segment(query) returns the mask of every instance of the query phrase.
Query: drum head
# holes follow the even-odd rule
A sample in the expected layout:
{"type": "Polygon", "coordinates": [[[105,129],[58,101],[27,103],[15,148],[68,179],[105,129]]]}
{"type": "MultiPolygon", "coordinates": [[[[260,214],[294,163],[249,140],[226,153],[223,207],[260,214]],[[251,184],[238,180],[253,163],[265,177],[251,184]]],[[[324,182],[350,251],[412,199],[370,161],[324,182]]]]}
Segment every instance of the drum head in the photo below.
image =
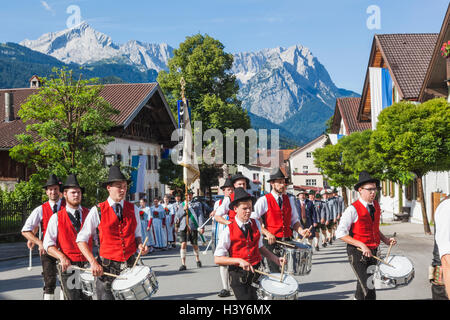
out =
{"type": "MultiPolygon", "coordinates": [[[[280,281],[271,277],[265,276],[261,279],[260,284],[263,289],[270,293],[275,295],[286,296],[290,295],[294,293],[298,290],[298,283],[296,279],[289,275],[283,273],[283,282],[280,281]]],[[[272,273],[270,274],[278,278],[282,275],[279,273],[272,273]]]]}
{"type": "Polygon", "coordinates": [[[379,268],[381,273],[387,275],[391,277],[398,278],[406,276],[413,271],[413,265],[411,261],[407,257],[398,255],[389,256],[386,262],[392,265],[394,268],[380,262],[379,268]]]}
{"type": "Polygon", "coordinates": [[[127,279],[115,279],[112,283],[112,290],[120,291],[132,287],[146,279],[151,269],[147,266],[136,266],[132,269],[128,269],[122,272],[120,276],[127,279]]]}
{"type": "MultiPolygon", "coordinates": [[[[296,247],[301,249],[310,250],[312,251],[312,247],[310,245],[302,243],[303,242],[296,241],[295,240],[287,242],[296,246],[296,247]]],[[[290,248],[288,247],[286,246],[286,248],[290,248]]]]}

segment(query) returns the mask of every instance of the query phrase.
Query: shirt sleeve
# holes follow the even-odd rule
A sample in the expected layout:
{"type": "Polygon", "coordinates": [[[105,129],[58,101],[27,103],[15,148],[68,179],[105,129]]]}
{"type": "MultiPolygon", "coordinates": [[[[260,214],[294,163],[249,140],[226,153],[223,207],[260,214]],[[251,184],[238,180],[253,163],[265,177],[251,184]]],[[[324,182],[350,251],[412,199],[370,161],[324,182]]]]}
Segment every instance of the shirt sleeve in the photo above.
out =
{"type": "Polygon", "coordinates": [[[58,230],[58,216],[57,214],[53,214],[49,220],[44,238],[43,243],[43,244],[45,251],[48,251],[48,248],[52,246],[56,246],[57,242],[58,230]]]}
{"type": "Polygon", "coordinates": [[[264,246],[263,241],[263,235],[260,222],[258,220],[254,220],[256,221],[256,224],[260,233],[259,243],[258,244],[258,248],[260,248],[264,246]]]}
{"type": "Polygon", "coordinates": [[[291,208],[291,227],[293,227],[298,221],[299,223],[299,216],[296,205],[295,204],[295,198],[291,197],[289,197],[290,204],[291,208]]]}
{"type": "Polygon", "coordinates": [[[229,206],[230,202],[231,202],[229,197],[224,197],[224,198],[221,205],[216,209],[216,211],[215,215],[219,216],[223,216],[227,214],[228,214],[229,208],[229,206]]]}
{"type": "Polygon", "coordinates": [[[231,244],[229,227],[227,225],[226,228],[221,232],[214,254],[214,256],[228,256],[229,254],[229,249],[231,244]]]}
{"type": "Polygon", "coordinates": [[[255,204],[254,209],[251,215],[251,218],[256,219],[261,219],[262,216],[266,213],[268,209],[267,199],[264,195],[257,200],[255,204]]]}
{"type": "Polygon", "coordinates": [[[437,207],[435,214],[435,221],[436,229],[435,238],[439,251],[439,255],[441,259],[445,255],[450,254],[450,199],[446,199],[437,207]]]}
{"type": "Polygon", "coordinates": [[[21,231],[23,232],[32,231],[35,227],[39,226],[40,223],[42,219],[42,206],[37,206],[39,207],[35,208],[27,219],[21,231]]]}
{"type": "Polygon", "coordinates": [[[84,223],[82,228],[78,234],[77,237],[76,242],[89,242],[90,238],[96,235],[96,230],[100,222],[99,219],[97,208],[95,205],[94,207],[92,207],[84,223]]]}
{"type": "Polygon", "coordinates": [[[341,238],[347,235],[348,235],[353,223],[354,224],[358,219],[358,217],[355,206],[349,206],[343,213],[338,226],[336,230],[336,238],[341,238]]]}

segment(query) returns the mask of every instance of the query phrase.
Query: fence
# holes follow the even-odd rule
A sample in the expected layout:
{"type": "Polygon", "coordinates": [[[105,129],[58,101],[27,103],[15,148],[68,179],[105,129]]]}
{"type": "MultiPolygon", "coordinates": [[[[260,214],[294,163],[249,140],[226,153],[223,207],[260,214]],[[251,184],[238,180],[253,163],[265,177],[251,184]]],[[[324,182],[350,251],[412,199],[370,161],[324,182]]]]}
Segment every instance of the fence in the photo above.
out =
{"type": "Polygon", "coordinates": [[[35,208],[41,203],[4,203],[0,202],[0,237],[19,235],[24,224],[27,218],[34,208],[35,208]]]}

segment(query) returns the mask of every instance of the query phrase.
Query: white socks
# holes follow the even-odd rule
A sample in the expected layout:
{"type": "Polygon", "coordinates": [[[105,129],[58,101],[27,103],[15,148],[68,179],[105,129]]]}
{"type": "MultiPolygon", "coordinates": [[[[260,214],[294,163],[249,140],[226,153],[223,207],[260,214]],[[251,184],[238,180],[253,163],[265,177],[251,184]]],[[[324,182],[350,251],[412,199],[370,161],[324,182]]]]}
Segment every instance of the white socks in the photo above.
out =
{"type": "Polygon", "coordinates": [[[222,284],[224,289],[230,291],[229,284],[229,280],[228,267],[223,266],[219,266],[220,276],[221,276],[222,284]]]}
{"type": "Polygon", "coordinates": [[[180,253],[181,259],[185,259],[186,258],[186,254],[187,250],[185,249],[180,249],[180,253]]]}
{"type": "Polygon", "coordinates": [[[44,300],[54,300],[54,294],[44,294],[44,300]]]}

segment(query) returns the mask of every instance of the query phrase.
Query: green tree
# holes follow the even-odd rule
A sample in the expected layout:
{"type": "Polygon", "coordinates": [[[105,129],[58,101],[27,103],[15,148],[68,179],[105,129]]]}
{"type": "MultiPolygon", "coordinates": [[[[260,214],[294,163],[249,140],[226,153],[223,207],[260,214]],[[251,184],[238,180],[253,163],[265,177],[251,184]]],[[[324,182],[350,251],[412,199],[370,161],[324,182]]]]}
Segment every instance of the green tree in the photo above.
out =
{"type": "Polygon", "coordinates": [[[185,185],[183,181],[183,167],[179,165],[174,164],[170,158],[168,159],[161,159],[159,163],[159,168],[158,170],[160,179],[160,183],[166,185],[171,189],[184,194],[185,189],[185,185]]]}
{"type": "MultiPolygon", "coordinates": [[[[227,129],[241,129],[246,130],[251,127],[250,119],[246,111],[241,108],[241,103],[237,98],[239,86],[234,75],[230,72],[233,62],[233,54],[225,53],[223,43],[207,35],[197,34],[186,38],[184,42],[180,44],[179,48],[174,50],[174,57],[168,61],[169,72],[161,71],[157,79],[165,95],[175,117],[177,116],[177,100],[181,99],[181,88],[180,81],[183,76],[186,83],[185,88],[185,94],[191,108],[191,121],[201,121],[202,126],[196,130],[218,129],[224,136],[227,129]]],[[[212,165],[200,164],[200,170],[213,171],[219,172],[219,167],[222,163],[212,165]]],[[[205,188],[210,188],[215,180],[200,181],[205,188]]],[[[211,141],[204,141],[202,147],[206,147],[211,141]]],[[[224,160],[226,158],[225,149],[223,151],[224,160]]],[[[210,176],[205,172],[202,176],[210,176]]]]}
{"type": "Polygon", "coordinates": [[[413,172],[417,177],[417,182],[422,212],[424,229],[425,234],[431,234],[430,228],[426,211],[425,200],[422,180],[424,175],[431,171],[445,171],[450,170],[450,106],[445,99],[434,99],[418,105],[407,102],[397,103],[383,110],[379,115],[377,127],[372,136],[373,149],[390,170],[387,171],[400,172],[413,172]]]}
{"type": "Polygon", "coordinates": [[[101,187],[99,191],[99,181],[103,181],[106,177],[107,172],[103,165],[104,152],[103,147],[114,139],[106,133],[116,124],[110,120],[111,116],[118,113],[99,94],[102,87],[97,85],[98,79],[83,80],[81,76],[77,79],[73,78],[72,71],[54,68],[54,77],[48,79],[44,78],[42,86],[36,94],[30,96],[17,113],[26,124],[27,134],[18,135],[19,144],[10,150],[10,156],[17,161],[25,163],[36,168],[38,180],[42,182],[49,173],[54,173],[61,177],[65,177],[71,173],[77,174],[80,184],[86,188],[83,204],[94,204],[99,192],[105,192],[101,187]]]}

